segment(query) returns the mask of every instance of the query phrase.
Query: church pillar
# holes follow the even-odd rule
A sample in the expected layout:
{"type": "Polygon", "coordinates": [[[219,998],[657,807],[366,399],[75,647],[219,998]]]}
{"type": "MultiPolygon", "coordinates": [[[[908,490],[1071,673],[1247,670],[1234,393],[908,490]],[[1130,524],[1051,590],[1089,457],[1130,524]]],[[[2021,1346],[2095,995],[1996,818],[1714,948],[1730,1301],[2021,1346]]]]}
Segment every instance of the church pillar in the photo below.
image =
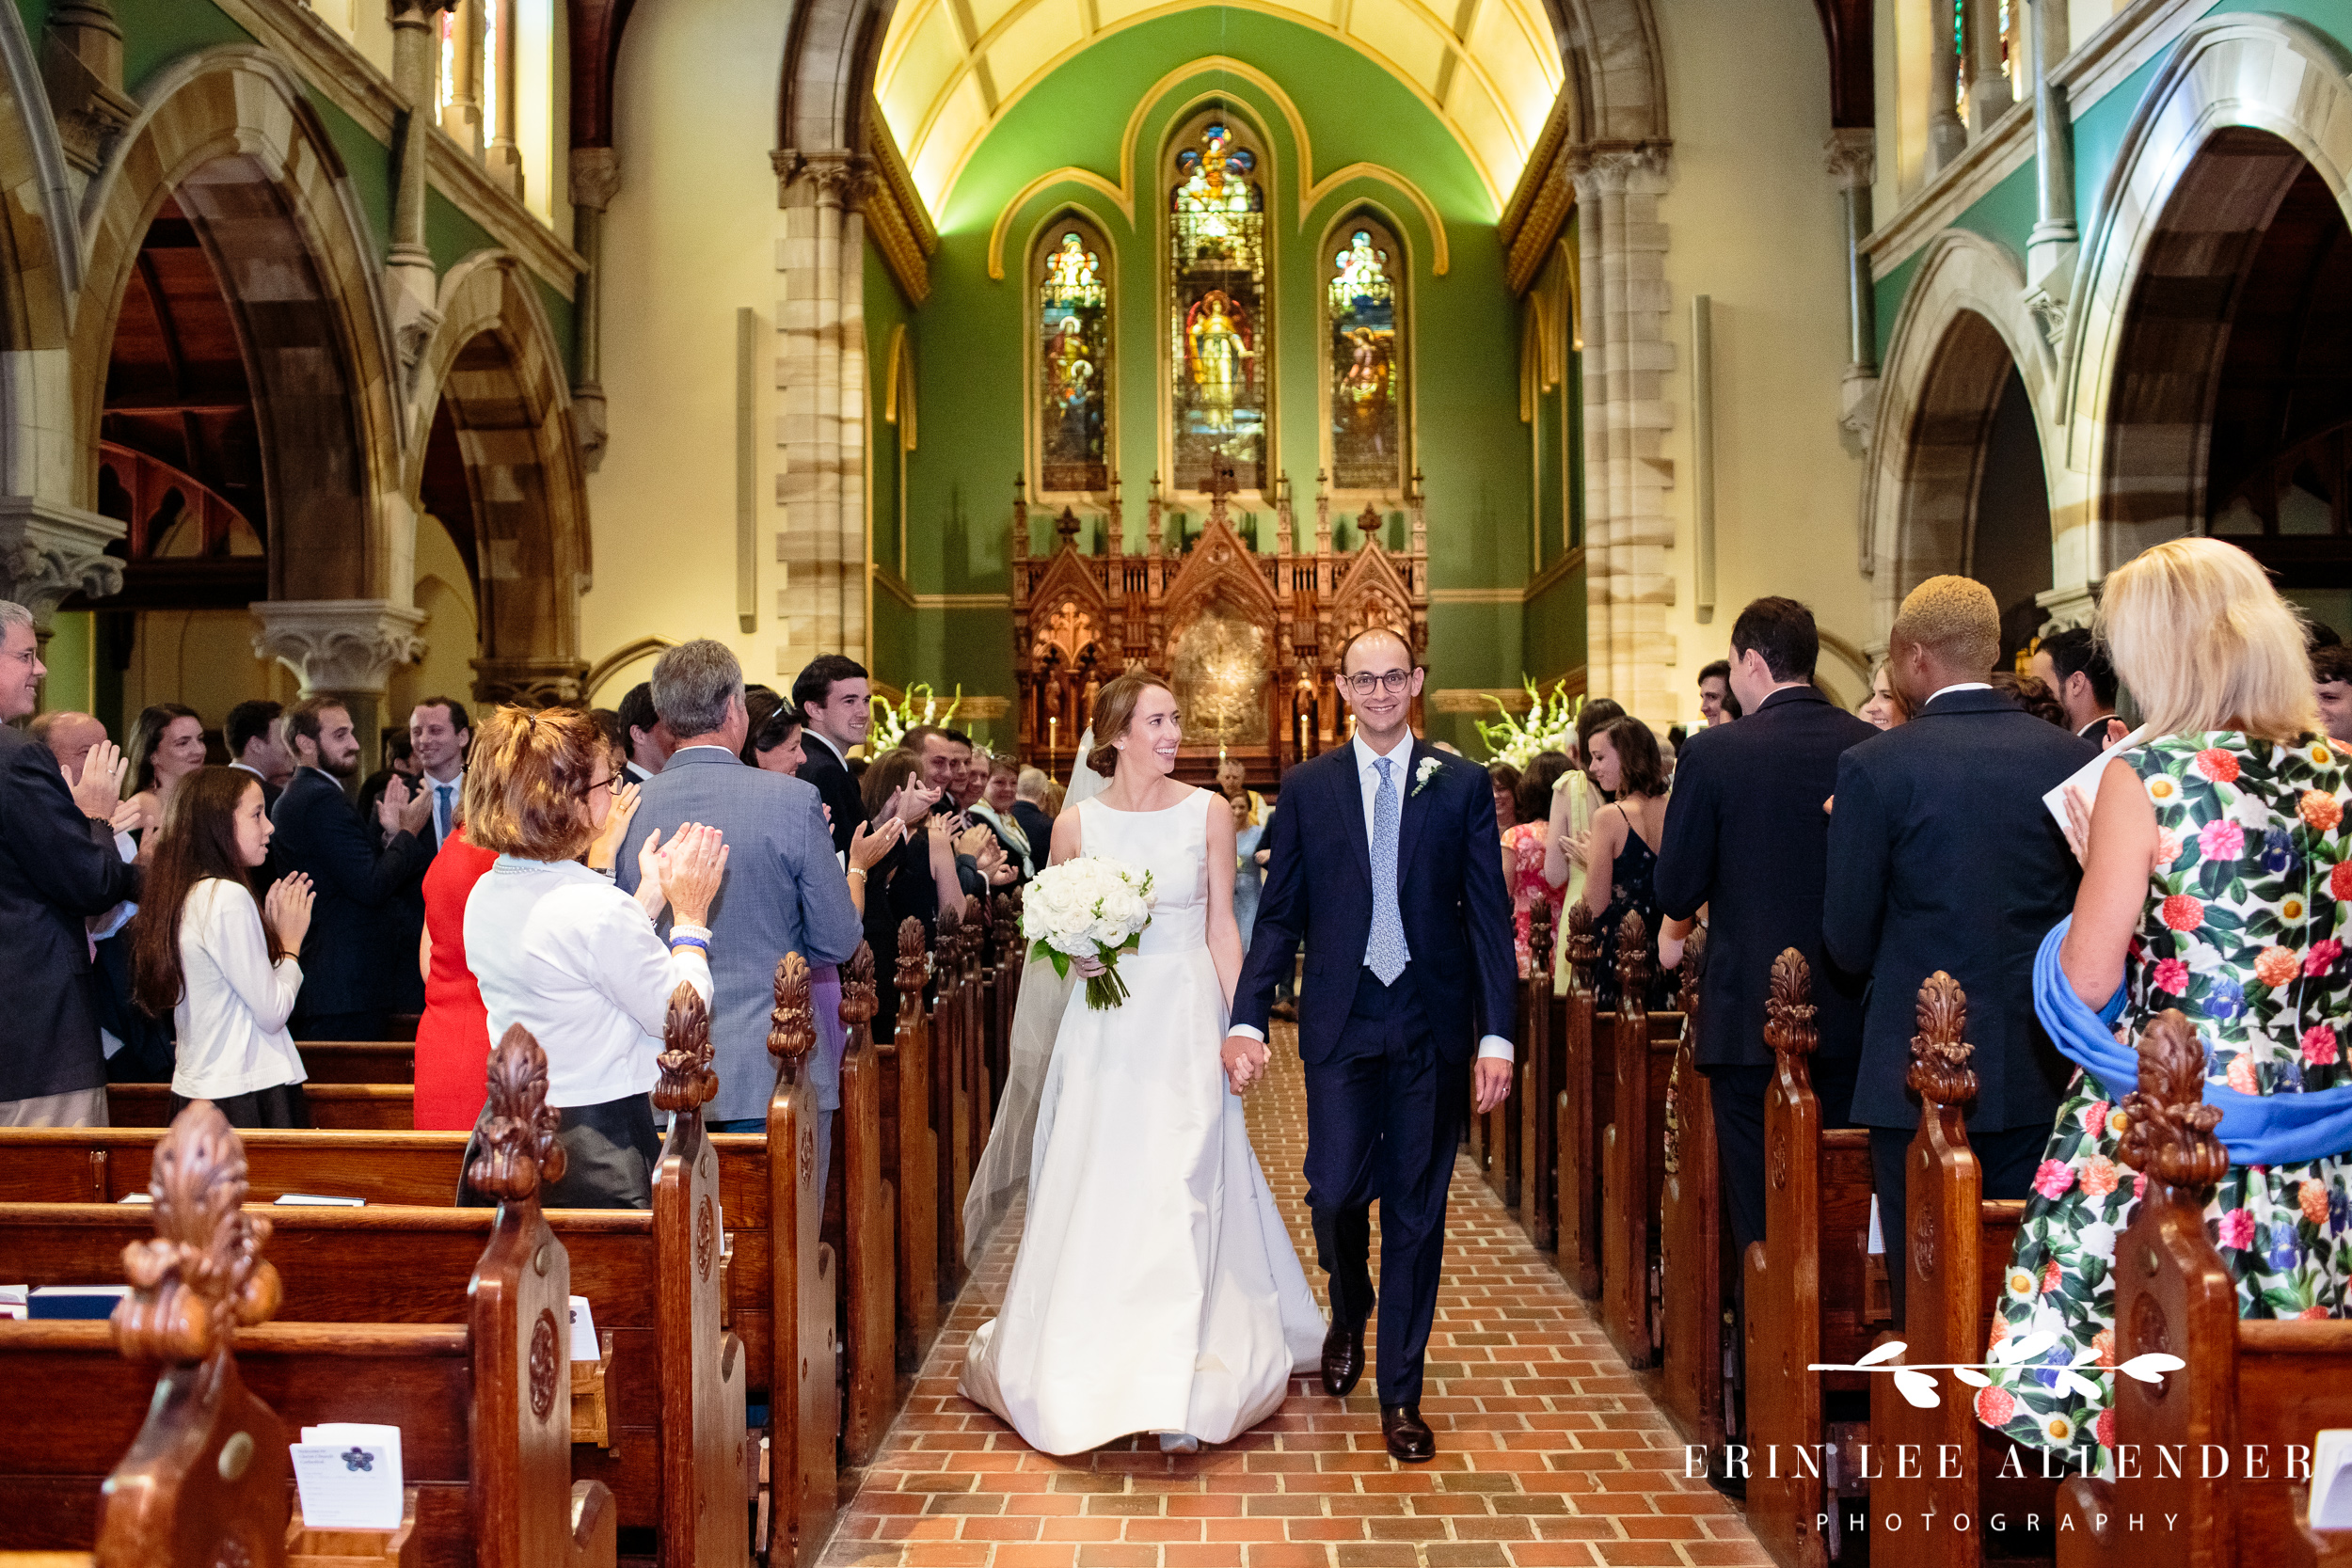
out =
{"type": "Polygon", "coordinates": [[[1583,249],[1587,481],[1588,691],[1615,698],[1631,712],[1656,722],[1669,722],[1676,709],[1670,673],[1677,652],[1667,615],[1677,590],[1670,558],[1675,528],[1663,501],[1673,467],[1661,449],[1671,420],[1662,384],[1675,357],[1665,331],[1670,289],[1664,275],[1665,230],[1658,208],[1666,182],[1668,148],[1661,142],[1581,150],[1572,155],[1583,249]]]}
{"type": "Polygon", "coordinates": [[[1928,135],[1927,173],[1931,176],[1958,157],[1966,146],[1969,133],[1958,116],[1959,65],[1957,32],[1960,17],[1955,0],[1931,0],[1930,12],[1928,135]]]}
{"type": "Polygon", "coordinates": [[[460,0],[453,9],[453,42],[449,103],[440,109],[440,127],[461,147],[479,158],[484,143],[481,68],[484,40],[484,0],[460,0]]]}
{"type": "Polygon", "coordinates": [[[105,546],[123,538],[125,527],[112,518],[53,501],[28,497],[0,498],[0,596],[24,606],[32,612],[37,628],[45,638],[54,611],[64,597],[77,591],[96,599],[120,593],[123,580],[122,559],[105,553],[105,546]]]}
{"type": "Polygon", "coordinates": [[[50,6],[42,41],[41,71],[43,85],[56,120],[61,148],[75,175],[75,193],[78,198],[88,178],[102,167],[117,137],[135,117],[139,105],[124,92],[124,37],[109,0],[57,0],[50,6]]]}
{"type": "Polygon", "coordinates": [[[2029,236],[2026,274],[2027,301],[2056,344],[2063,334],[2078,247],[2071,111],[2066,88],[2054,75],[2070,50],[2069,23],[2065,0],[2031,0],[2035,97],[2038,217],[2029,236]]]}
{"type": "Polygon", "coordinates": [[[783,293],[777,308],[779,436],[785,458],[776,496],[785,512],[776,554],[785,570],[775,610],[782,632],[775,673],[787,677],[817,654],[835,651],[871,662],[866,621],[867,553],[864,493],[866,388],[862,304],[864,222],[858,208],[877,178],[868,158],[840,150],[803,154],[789,150],[775,153],[785,231],[777,255],[783,293]]]}
{"type": "Polygon", "coordinates": [[[393,88],[406,105],[396,117],[392,135],[394,175],[393,212],[386,275],[387,293],[404,371],[412,368],[439,322],[436,271],[426,239],[427,152],[436,100],[438,19],[457,0],[388,0],[388,16],[393,31],[393,88]]]}
{"type": "Polygon", "coordinates": [[[1979,0],[1965,7],[1967,43],[1970,59],[1969,130],[1972,139],[1983,137],[2016,101],[2010,76],[2004,71],[2002,55],[2003,40],[1997,6],[1989,0],[1979,0]]]}
{"type": "Polygon", "coordinates": [[[484,166],[519,199],[524,195],[525,174],[517,135],[517,73],[516,7],[514,0],[474,0],[486,12],[490,116],[485,129],[486,143],[484,166]]]}
{"type": "Polygon", "coordinates": [[[1846,265],[1849,325],[1849,363],[1841,381],[1840,438],[1850,452],[1858,457],[1867,453],[1874,428],[1879,381],[1876,337],[1875,290],[1869,261],[1861,248],[1873,229],[1872,190],[1875,179],[1875,132],[1867,127],[1834,129],[1826,149],[1828,171],[1840,186],[1846,265]]]}
{"type": "Polygon", "coordinates": [[[250,607],[261,626],[251,639],[255,657],[280,662],[298,678],[302,695],[332,695],[346,706],[361,744],[363,770],[378,767],[381,705],[391,669],[421,659],[426,646],[416,634],[425,619],[424,611],[386,600],[265,601],[250,607]]]}
{"type": "Polygon", "coordinates": [[[576,356],[573,407],[584,471],[596,473],[609,439],[606,395],[601,384],[601,288],[606,212],[617,192],[620,162],[614,148],[588,146],[572,149],[568,197],[573,208],[576,249],[586,263],[575,293],[576,356]]]}

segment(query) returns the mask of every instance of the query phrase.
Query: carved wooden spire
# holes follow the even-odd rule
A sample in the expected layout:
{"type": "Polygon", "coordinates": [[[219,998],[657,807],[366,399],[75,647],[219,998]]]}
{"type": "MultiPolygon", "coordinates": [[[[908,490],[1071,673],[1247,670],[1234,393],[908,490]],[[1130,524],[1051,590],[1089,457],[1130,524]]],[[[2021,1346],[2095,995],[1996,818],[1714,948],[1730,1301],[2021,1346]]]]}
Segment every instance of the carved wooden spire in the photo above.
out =
{"type": "Polygon", "coordinates": [[[1766,1042],[1777,1055],[1811,1056],[1817,1047],[1816,1009],[1810,1000],[1810,972],[1808,962],[1797,949],[1788,948],[1774,961],[1771,974],[1771,992],[1767,1006],[1766,1042]]]}
{"type": "Polygon", "coordinates": [[[181,1112],[154,1152],[150,1186],[155,1238],[125,1246],[124,1272],[134,1290],[111,1316],[115,1343],[127,1358],[185,1365],[227,1353],[235,1326],[266,1323],[280,1305],[282,1287],[275,1268],[260,1256],[272,1227],[243,1211],[248,1189],[243,1142],[213,1102],[200,1100],[181,1112]]]}
{"type": "Polygon", "coordinates": [[[1595,916],[1580,897],[1569,906],[1567,924],[1568,957],[1573,989],[1587,992],[1592,990],[1599,953],[1595,916]]]}
{"type": "Polygon", "coordinates": [[[1615,962],[1619,986],[1619,1010],[1621,1014],[1645,1009],[1651,964],[1647,924],[1638,911],[1629,911],[1620,927],[1615,962]]]}
{"type": "Polygon", "coordinates": [[[954,909],[943,908],[937,913],[935,947],[936,958],[935,970],[940,974],[942,988],[946,987],[961,971],[962,963],[963,922],[961,915],[954,909]]]}
{"type": "Polygon", "coordinates": [[[1694,927],[1685,943],[1680,968],[1678,993],[1679,1006],[1687,1020],[1696,1020],[1699,1009],[1699,987],[1704,965],[1708,938],[1707,927],[1702,926],[1694,927]]]}
{"type": "Polygon", "coordinates": [[[894,979],[898,1006],[898,1026],[912,1029],[922,1018],[925,966],[924,930],[918,919],[909,917],[902,920],[898,928],[898,954],[894,979]]]}
{"type": "Polygon", "coordinates": [[[1529,946],[1531,977],[1548,978],[1550,973],[1553,940],[1552,912],[1548,899],[1536,898],[1531,908],[1529,946]]]}
{"type": "Polygon", "coordinates": [[[482,1148],[466,1174],[472,1186],[502,1199],[518,1200],[532,1197],[542,1186],[561,1180],[568,1156],[556,1138],[561,1114],[547,1102],[548,1069],[546,1054],[528,1029],[516,1023],[509,1027],[489,1057],[486,1073],[488,1117],[482,1129],[482,1148]]]}
{"type": "Polygon", "coordinates": [[[870,1023],[878,1009],[874,958],[870,944],[862,941],[849,962],[842,967],[839,1012],[845,1031],[854,1033],[858,1027],[870,1023]]]}
{"type": "Polygon", "coordinates": [[[1963,990],[1947,972],[1937,971],[1919,988],[1916,1006],[1917,1032],[1912,1040],[1912,1062],[1907,1072],[1907,1085],[1926,1101],[1944,1106],[1963,1104],[1978,1096],[1978,1078],[1969,1066],[1973,1050],[1964,1038],[1967,1005],[1963,990]]]}
{"type": "Polygon", "coordinates": [[[672,992],[665,1018],[663,1049],[657,1058],[660,1075],[653,1093],[655,1108],[675,1114],[698,1110],[717,1095],[720,1080],[711,1068],[713,1050],[709,1006],[691,985],[681,982],[672,992]]]}
{"type": "Polygon", "coordinates": [[[781,1064],[797,1066],[805,1060],[815,1046],[817,1036],[811,998],[809,971],[805,960],[799,953],[787,953],[778,963],[774,977],[771,1029],[767,1042],[770,1053],[781,1064]]]}
{"type": "Polygon", "coordinates": [[[2128,1121],[2118,1152],[2124,1163],[2168,1185],[2196,1192],[2207,1191],[2219,1181],[2229,1164],[2228,1153],[2214,1131],[2221,1117],[2219,1109],[2202,1102],[2205,1051],[2193,1026],[2178,1009],[2167,1009],[2149,1022],[2138,1039],[2138,1087],[2125,1097],[2121,1107],[2128,1121]]]}

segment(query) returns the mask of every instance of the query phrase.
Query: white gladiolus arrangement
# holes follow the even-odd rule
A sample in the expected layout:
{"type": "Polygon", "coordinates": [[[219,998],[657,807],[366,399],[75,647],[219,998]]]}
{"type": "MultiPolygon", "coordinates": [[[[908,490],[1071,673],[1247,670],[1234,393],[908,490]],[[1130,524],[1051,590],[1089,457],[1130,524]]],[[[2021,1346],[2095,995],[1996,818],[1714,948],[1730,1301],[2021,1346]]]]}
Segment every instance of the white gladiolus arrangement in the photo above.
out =
{"type": "Polygon", "coordinates": [[[1138,947],[1140,934],[1150,923],[1155,900],[1152,876],[1110,857],[1084,855],[1046,868],[1024,892],[1022,932],[1031,942],[1030,958],[1051,959],[1058,974],[1067,977],[1072,958],[1094,958],[1105,965],[1105,974],[1087,979],[1088,1006],[1100,1011],[1117,1007],[1127,999],[1128,989],[1116,973],[1117,958],[1138,947]]]}

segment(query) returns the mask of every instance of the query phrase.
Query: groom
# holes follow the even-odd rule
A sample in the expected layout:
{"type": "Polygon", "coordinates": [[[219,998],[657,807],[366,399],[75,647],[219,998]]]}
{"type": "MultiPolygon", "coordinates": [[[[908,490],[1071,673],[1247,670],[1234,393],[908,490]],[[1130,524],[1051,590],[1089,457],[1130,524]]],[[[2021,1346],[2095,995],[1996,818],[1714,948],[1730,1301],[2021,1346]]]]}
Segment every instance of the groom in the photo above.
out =
{"type": "Polygon", "coordinates": [[[1264,1035],[1275,986],[1307,945],[1298,1029],[1309,1108],[1308,1198],[1333,1314],[1321,1362],[1325,1390],[1343,1398],[1363,1371],[1365,1323],[1376,1301],[1369,1272],[1371,1202],[1381,1202],[1382,1258],[1377,1387],[1387,1449],[1403,1463],[1432,1459],[1435,1438],[1417,1409],[1438,1285],[1448,1191],[1473,1055],[1477,1110],[1500,1105],[1511,1086],[1516,971],[1511,907],[1502,879],[1492,787],[1484,771],[1414,739],[1407,718],[1424,677],[1399,634],[1378,627],[1357,635],[1341,656],[1341,682],[1357,722],[1351,743],[1293,768],[1282,781],[1253,942],[1237,987],[1222,1064],[1236,1093],[1262,1076],[1268,1053],[1264,1035]]]}

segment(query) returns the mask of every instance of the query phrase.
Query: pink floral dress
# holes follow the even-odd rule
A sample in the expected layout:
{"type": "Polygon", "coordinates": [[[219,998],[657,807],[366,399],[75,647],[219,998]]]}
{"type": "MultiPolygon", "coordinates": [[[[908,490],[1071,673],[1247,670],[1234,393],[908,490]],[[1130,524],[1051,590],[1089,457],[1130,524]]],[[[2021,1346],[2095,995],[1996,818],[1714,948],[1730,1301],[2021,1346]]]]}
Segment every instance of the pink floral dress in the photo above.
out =
{"type": "MultiPolygon", "coordinates": [[[[2158,1011],[2180,1008],[2205,1040],[2208,1078],[2248,1094],[2299,1093],[2352,1082],[2344,1045],[2352,1033],[2352,970],[2344,952],[2352,883],[2344,760],[2320,738],[2291,747],[2217,732],[2167,736],[2127,755],[2154,805],[2161,841],[2148,899],[2127,959],[2122,1027],[2133,1035],[2158,1011]]],[[[2104,1085],[2079,1071],[2034,1183],[1993,1326],[1989,1362],[2008,1362],[1975,1397],[1978,1418],[2024,1445],[2093,1450],[2100,1470],[2113,1437],[2115,1240],[2130,1223],[2145,1180],[2116,1158],[2124,1118],[2116,1104],[2134,1085],[2104,1085]],[[2020,1356],[2031,1338],[2044,1345],[2020,1356]]],[[[2235,1277],[2242,1318],[2344,1318],[2352,1274],[2352,1159],[2338,1155],[2293,1166],[2230,1166],[2206,1211],[2209,1231],[2235,1277]]]]}
{"type": "Polygon", "coordinates": [[[1544,878],[1548,823],[1520,824],[1503,832],[1501,842],[1511,854],[1508,884],[1514,906],[1515,941],[1518,975],[1523,979],[1531,975],[1531,913],[1538,900],[1549,905],[1556,942],[1560,941],[1559,923],[1565,888],[1552,888],[1544,878]]]}

